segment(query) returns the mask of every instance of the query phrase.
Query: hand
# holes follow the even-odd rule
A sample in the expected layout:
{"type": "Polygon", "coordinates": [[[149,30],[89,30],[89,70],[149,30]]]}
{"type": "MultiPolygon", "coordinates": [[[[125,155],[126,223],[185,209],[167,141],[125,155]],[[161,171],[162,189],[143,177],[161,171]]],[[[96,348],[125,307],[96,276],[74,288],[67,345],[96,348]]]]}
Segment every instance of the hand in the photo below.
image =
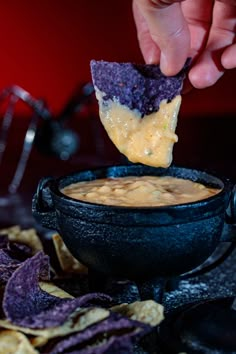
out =
{"type": "Polygon", "coordinates": [[[189,80],[192,85],[197,88],[204,88],[213,85],[223,74],[226,69],[236,68],[236,43],[235,39],[236,29],[236,0],[144,0],[133,0],[133,11],[141,50],[147,63],[160,63],[161,71],[167,75],[175,75],[180,71],[188,57],[192,57],[192,62],[189,74],[189,80]]]}

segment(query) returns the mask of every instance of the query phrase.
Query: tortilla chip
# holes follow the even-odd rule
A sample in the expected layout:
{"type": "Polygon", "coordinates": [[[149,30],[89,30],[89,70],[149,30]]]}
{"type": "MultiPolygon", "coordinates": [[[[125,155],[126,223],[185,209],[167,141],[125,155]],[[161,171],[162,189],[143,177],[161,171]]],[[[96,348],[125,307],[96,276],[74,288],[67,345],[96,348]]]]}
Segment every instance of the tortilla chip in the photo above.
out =
{"type": "Polygon", "coordinates": [[[39,348],[42,347],[46,345],[49,339],[45,337],[41,336],[32,337],[31,335],[30,340],[31,345],[35,348],[39,348]]]}
{"type": "Polygon", "coordinates": [[[108,135],[119,151],[127,157],[131,162],[144,164],[156,167],[168,167],[172,161],[172,157],[173,145],[179,140],[175,132],[177,124],[177,118],[181,103],[181,92],[188,65],[188,63],[179,74],[169,77],[162,75],[159,65],[142,65],[127,63],[117,63],[91,60],[91,71],[96,95],[99,105],[99,113],[101,121],[108,135]]]}
{"type": "Polygon", "coordinates": [[[68,317],[65,322],[59,325],[46,328],[31,328],[13,324],[8,320],[0,320],[0,327],[8,329],[16,330],[25,334],[43,338],[50,339],[62,336],[65,336],[71,333],[78,332],[82,331],[93,324],[101,321],[105,319],[109,316],[110,312],[108,310],[101,308],[77,308],[68,317]]]}
{"type": "Polygon", "coordinates": [[[61,269],[66,273],[85,274],[89,273],[88,272],[88,268],[84,265],[74,257],[68,249],[64,242],[59,234],[54,234],[52,237],[53,242],[57,256],[61,269]]]}
{"type": "Polygon", "coordinates": [[[6,228],[0,230],[0,234],[12,235],[20,233],[21,229],[22,228],[18,225],[13,225],[13,226],[6,228]]]}
{"type": "Polygon", "coordinates": [[[5,330],[0,332],[0,354],[35,354],[40,353],[34,349],[27,337],[23,334],[19,332],[12,330],[5,330]]]}
{"type": "Polygon", "coordinates": [[[27,229],[23,230],[17,225],[11,227],[3,229],[0,230],[0,234],[3,235],[7,235],[9,240],[12,241],[21,243],[27,245],[31,248],[33,254],[35,254],[39,251],[43,250],[43,246],[41,241],[34,228],[27,229]]]}
{"type": "Polygon", "coordinates": [[[83,332],[74,334],[66,338],[59,341],[50,352],[51,354],[55,354],[63,352],[90,354],[111,353],[133,353],[133,343],[149,332],[151,327],[140,322],[134,321],[120,316],[120,315],[113,313],[107,319],[92,326],[83,332]],[[76,348],[76,352],[72,350],[76,348]]]}
{"type": "Polygon", "coordinates": [[[39,284],[40,289],[41,289],[46,292],[54,296],[61,298],[74,298],[74,297],[59,287],[54,284],[55,283],[49,282],[44,282],[40,281],[39,284]]]}
{"type": "Polygon", "coordinates": [[[26,327],[33,328],[45,328],[58,326],[65,322],[72,312],[74,312],[77,308],[85,306],[90,306],[95,302],[110,302],[111,298],[105,294],[95,293],[87,294],[76,299],[66,298],[60,298],[42,290],[39,285],[39,277],[46,279],[49,271],[49,257],[40,252],[23,263],[13,274],[6,285],[3,301],[3,308],[6,318],[15,324],[26,327]]]}
{"type": "Polygon", "coordinates": [[[127,107],[131,110],[138,111],[142,117],[143,117],[159,110],[160,104],[163,100],[169,102],[178,95],[180,95],[186,73],[186,67],[174,76],[165,76],[161,71],[159,66],[154,64],[144,64],[121,63],[102,61],[104,60],[98,61],[92,60],[90,64],[93,82],[96,90],[98,90],[103,93],[103,104],[106,104],[110,100],[118,102],[118,103],[127,107]]]}
{"type": "Polygon", "coordinates": [[[137,301],[130,304],[122,304],[111,307],[111,311],[117,312],[124,316],[128,317],[131,319],[146,323],[152,326],[157,326],[164,318],[164,307],[160,304],[159,304],[152,300],[148,300],[144,301],[137,301]]]}

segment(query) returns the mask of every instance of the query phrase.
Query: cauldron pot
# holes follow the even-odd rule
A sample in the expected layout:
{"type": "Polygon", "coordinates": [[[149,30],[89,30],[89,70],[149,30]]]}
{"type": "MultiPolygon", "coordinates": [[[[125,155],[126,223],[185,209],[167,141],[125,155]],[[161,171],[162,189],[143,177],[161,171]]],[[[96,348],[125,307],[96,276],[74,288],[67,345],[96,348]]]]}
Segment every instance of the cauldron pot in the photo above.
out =
{"type": "Polygon", "coordinates": [[[84,171],[58,178],[44,178],[39,182],[38,189],[33,198],[33,214],[37,221],[45,227],[59,232],[68,248],[74,256],[88,267],[90,271],[103,276],[120,277],[133,280],[140,284],[147,284],[154,279],[171,278],[190,271],[205,261],[213,252],[221,241],[227,241],[222,235],[223,228],[226,220],[226,210],[231,200],[232,210],[234,205],[234,198],[231,186],[214,176],[204,172],[187,168],[173,167],[165,169],[133,164],[133,165],[108,167],[95,170],[84,171]],[[112,177],[139,176],[143,175],[172,176],[199,182],[205,185],[222,189],[219,193],[209,198],[195,202],[171,206],[155,207],[137,207],[111,206],[79,201],[66,196],[60,190],[72,183],[100,178],[112,177]]]}

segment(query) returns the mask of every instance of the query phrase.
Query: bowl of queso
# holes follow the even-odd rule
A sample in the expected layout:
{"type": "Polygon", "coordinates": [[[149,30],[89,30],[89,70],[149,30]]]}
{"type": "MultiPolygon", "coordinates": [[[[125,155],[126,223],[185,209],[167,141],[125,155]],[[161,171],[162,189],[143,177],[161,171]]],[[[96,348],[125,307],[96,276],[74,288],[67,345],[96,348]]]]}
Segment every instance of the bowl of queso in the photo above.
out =
{"type": "Polygon", "coordinates": [[[227,207],[232,198],[231,186],[217,177],[202,171],[172,166],[168,168],[158,168],[142,165],[135,165],[104,167],[100,169],[83,171],[58,178],[44,178],[40,181],[33,199],[33,214],[38,222],[45,227],[58,231],[72,254],[92,271],[105,276],[116,276],[139,281],[157,277],[173,277],[189,271],[201,264],[211,255],[222,240],[222,232],[226,220],[225,216],[227,207]]]}

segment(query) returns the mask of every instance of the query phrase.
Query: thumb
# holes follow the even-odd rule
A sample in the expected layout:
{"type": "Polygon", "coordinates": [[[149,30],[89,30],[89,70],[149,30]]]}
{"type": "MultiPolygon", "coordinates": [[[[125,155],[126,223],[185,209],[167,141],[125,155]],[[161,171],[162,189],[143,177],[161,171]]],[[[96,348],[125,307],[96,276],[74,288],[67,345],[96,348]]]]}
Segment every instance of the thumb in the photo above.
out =
{"type": "Polygon", "coordinates": [[[134,1],[138,10],[142,15],[146,23],[150,33],[150,36],[152,40],[160,50],[160,66],[163,73],[167,75],[175,75],[181,70],[190,52],[190,35],[187,23],[182,12],[180,0],[134,0],[134,1]]]}

